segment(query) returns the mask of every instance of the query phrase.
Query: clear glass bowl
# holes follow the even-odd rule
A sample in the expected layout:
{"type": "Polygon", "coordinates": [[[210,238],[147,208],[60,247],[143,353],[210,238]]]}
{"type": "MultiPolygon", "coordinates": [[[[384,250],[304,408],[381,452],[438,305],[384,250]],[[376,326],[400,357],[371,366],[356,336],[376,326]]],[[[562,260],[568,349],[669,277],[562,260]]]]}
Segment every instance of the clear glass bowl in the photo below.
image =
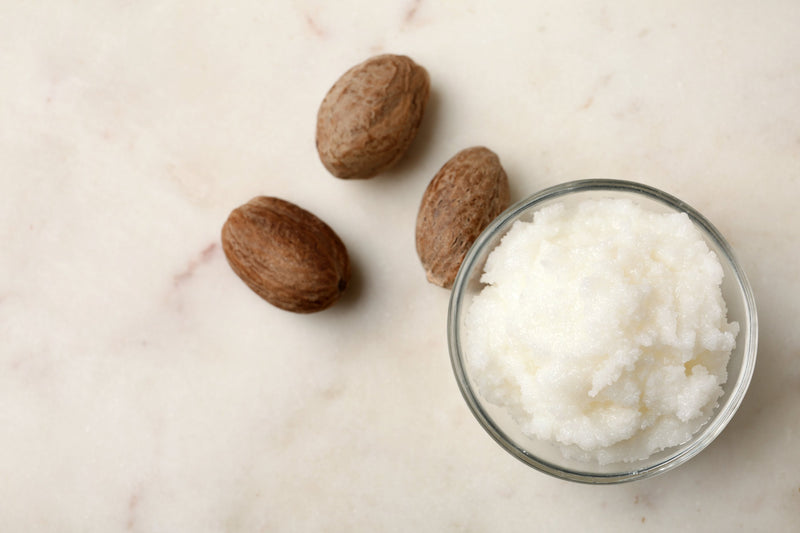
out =
{"type": "Polygon", "coordinates": [[[754,297],[746,276],[725,239],[701,214],[677,198],[649,186],[629,181],[591,179],[564,183],[539,192],[511,207],[494,220],[480,235],[463,261],[453,287],[448,314],[448,341],[452,365],[461,392],[473,414],[492,438],[509,453],[531,467],[561,479],[594,484],[620,483],[653,476],[677,467],[695,456],[715,439],[730,421],[745,395],[755,366],[757,346],[757,317],[754,297]],[[503,408],[492,404],[482,398],[466,363],[462,338],[465,311],[473,298],[483,287],[480,280],[487,257],[516,220],[530,220],[535,211],[554,202],[572,203],[599,198],[630,198],[645,209],[663,212],[685,212],[700,231],[711,250],[717,254],[724,271],[722,293],[728,309],[728,321],[738,321],[740,329],[728,366],[728,379],[711,419],[685,443],[660,451],[644,460],[608,464],[586,463],[565,458],[557,445],[525,436],[503,408]]]}

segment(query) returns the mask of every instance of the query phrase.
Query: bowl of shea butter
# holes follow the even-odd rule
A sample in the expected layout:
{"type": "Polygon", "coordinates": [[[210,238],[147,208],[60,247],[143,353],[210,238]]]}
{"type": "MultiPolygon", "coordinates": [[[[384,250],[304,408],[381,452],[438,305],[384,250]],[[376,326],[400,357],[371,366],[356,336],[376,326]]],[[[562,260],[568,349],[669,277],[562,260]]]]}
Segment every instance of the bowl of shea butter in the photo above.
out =
{"type": "Polygon", "coordinates": [[[646,185],[627,181],[591,179],[566,183],[544,190],[510,207],[484,230],[465,257],[453,287],[448,316],[448,343],[457,383],[471,411],[490,436],[508,452],[533,468],[566,480],[598,484],[627,482],[663,473],[688,461],[712,442],[731,420],[747,390],[756,363],[757,317],[752,288],[726,240],[700,213],[675,197],[646,185]]]}

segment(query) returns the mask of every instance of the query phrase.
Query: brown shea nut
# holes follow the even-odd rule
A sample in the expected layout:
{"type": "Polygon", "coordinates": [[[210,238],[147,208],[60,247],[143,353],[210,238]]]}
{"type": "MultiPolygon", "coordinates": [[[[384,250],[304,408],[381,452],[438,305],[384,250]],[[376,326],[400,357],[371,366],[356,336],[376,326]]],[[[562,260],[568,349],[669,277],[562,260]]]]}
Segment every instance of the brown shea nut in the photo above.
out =
{"type": "Polygon", "coordinates": [[[430,86],[428,72],[407,56],[386,54],[373,57],[351,68],[336,81],[324,98],[318,111],[316,131],[316,146],[322,163],[331,174],[342,179],[364,179],[373,177],[398,161],[406,152],[418,131],[429,96],[430,86]]]}
{"type": "Polygon", "coordinates": [[[451,288],[464,257],[482,230],[509,205],[510,197],[508,179],[497,155],[486,147],[472,147],[459,152],[440,169],[428,186],[423,196],[416,223],[416,249],[430,283],[447,288],[451,288]]]}
{"type": "Polygon", "coordinates": [[[223,250],[232,269],[251,289],[268,302],[284,310],[300,313],[309,313],[322,310],[332,305],[344,291],[350,278],[350,263],[344,244],[332,229],[313,214],[287,201],[272,197],[260,196],[233,210],[222,228],[221,237],[223,250]]]}

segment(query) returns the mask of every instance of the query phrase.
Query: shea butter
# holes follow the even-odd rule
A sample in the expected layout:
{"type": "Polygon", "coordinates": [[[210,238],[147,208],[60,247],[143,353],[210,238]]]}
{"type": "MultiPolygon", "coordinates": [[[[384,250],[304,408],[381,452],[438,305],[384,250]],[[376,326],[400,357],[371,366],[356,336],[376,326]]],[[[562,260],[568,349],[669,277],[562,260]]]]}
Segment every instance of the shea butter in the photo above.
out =
{"type": "Polygon", "coordinates": [[[684,443],[710,419],[727,379],[726,367],[739,329],[737,322],[729,322],[721,290],[723,271],[720,261],[686,213],[650,211],[627,199],[593,199],[570,205],[558,202],[539,209],[530,221],[517,220],[487,259],[480,281],[485,285],[466,310],[464,333],[466,363],[484,400],[505,408],[527,437],[553,442],[569,458],[603,464],[643,459],[663,449],[684,443]]]}

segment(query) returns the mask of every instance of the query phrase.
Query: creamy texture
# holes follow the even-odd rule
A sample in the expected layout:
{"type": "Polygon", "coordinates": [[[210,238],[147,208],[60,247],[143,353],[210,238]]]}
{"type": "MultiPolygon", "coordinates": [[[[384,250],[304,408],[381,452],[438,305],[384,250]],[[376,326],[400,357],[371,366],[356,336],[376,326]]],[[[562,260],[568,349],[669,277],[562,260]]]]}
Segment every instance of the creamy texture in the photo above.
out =
{"type": "Polygon", "coordinates": [[[468,361],[481,393],[490,402],[506,408],[526,435],[558,443],[567,457],[604,463],[642,459],[657,451],[684,442],[710,418],[727,378],[726,366],[739,328],[737,323],[728,323],[720,286],[724,274],[720,264],[686,214],[649,212],[628,200],[587,200],[571,208],[559,203],[539,210],[531,222],[517,221],[488,258],[481,281],[488,285],[472,300],[466,315],[465,347],[468,361]]]}
{"type": "MultiPolygon", "coordinates": [[[[364,531],[443,533],[507,531],[795,531],[800,509],[800,245],[800,57],[800,6],[795,2],[663,2],[559,2],[239,0],[142,1],[4,2],[0,22],[0,140],[0,443],[0,531],[42,533],[364,531]],[[414,251],[414,221],[425,185],[456,150],[481,142],[499,151],[517,196],[575,176],[650,176],[647,184],[673,191],[708,209],[713,221],[728,237],[753,284],[761,313],[761,359],[744,402],[731,423],[707,451],[667,476],[603,490],[559,482],[507,457],[480,429],[455,386],[444,329],[450,293],[428,284],[414,251]],[[299,317],[266,304],[229,273],[218,232],[231,208],[259,194],[278,195],[312,210],[338,231],[353,255],[353,291],[329,311],[299,317]],[[325,92],[347,66],[380,52],[406,53],[428,67],[433,85],[431,107],[405,161],[370,182],[344,182],[329,176],[316,155],[313,121],[325,92]]],[[[736,346],[746,344],[742,320],[736,346]]]]}

